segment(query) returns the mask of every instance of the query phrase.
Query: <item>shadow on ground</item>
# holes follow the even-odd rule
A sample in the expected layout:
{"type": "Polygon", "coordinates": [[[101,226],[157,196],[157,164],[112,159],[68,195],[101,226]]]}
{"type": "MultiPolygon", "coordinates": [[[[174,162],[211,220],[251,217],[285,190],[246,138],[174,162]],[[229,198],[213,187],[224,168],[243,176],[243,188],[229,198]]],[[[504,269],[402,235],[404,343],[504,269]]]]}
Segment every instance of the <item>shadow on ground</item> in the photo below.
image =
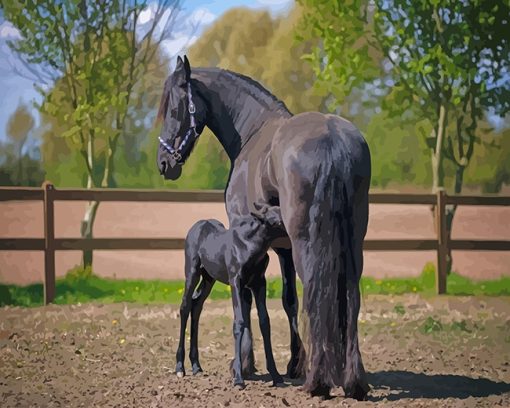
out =
{"type": "Polygon", "coordinates": [[[454,398],[463,399],[471,397],[487,397],[491,395],[499,395],[510,391],[510,383],[498,382],[483,378],[473,378],[457,375],[435,374],[430,375],[405,371],[380,371],[368,374],[368,380],[374,390],[380,389],[389,390],[390,394],[383,397],[368,398],[373,401],[377,401],[384,398],[391,401],[399,400],[405,398],[454,398]]]}

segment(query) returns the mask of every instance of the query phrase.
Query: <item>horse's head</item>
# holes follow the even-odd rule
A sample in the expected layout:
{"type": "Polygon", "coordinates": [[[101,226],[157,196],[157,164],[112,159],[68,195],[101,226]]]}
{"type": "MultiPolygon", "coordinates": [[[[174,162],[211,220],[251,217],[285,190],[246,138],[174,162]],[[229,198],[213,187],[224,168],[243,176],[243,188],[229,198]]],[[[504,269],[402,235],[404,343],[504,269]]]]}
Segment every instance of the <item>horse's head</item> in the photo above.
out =
{"type": "Polygon", "coordinates": [[[158,113],[158,121],[163,122],[159,140],[160,141],[157,158],[157,164],[161,175],[167,179],[176,180],[181,174],[181,167],[189,156],[204,126],[206,114],[205,105],[194,89],[192,89],[190,65],[186,55],[183,61],[179,55],[175,71],[166,79],[158,113]]]}

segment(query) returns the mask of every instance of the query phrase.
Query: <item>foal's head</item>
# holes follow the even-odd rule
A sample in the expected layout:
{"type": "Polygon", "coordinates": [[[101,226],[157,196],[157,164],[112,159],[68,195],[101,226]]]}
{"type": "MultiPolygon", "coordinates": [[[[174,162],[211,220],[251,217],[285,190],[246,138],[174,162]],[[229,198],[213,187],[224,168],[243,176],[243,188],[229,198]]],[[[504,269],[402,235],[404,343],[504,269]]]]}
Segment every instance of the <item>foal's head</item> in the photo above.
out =
{"type": "Polygon", "coordinates": [[[274,238],[279,235],[284,227],[283,226],[280,210],[280,207],[263,205],[265,206],[255,206],[256,211],[251,212],[249,216],[244,216],[239,218],[233,222],[232,227],[235,228],[237,233],[244,238],[250,240],[265,240],[274,238]]]}
{"type": "Polygon", "coordinates": [[[189,156],[197,140],[205,125],[206,117],[206,106],[192,85],[190,63],[185,55],[184,60],[178,56],[175,71],[166,79],[158,113],[158,121],[163,122],[159,140],[160,141],[157,158],[157,163],[160,174],[167,179],[176,180],[181,174],[181,167],[189,156]]]}

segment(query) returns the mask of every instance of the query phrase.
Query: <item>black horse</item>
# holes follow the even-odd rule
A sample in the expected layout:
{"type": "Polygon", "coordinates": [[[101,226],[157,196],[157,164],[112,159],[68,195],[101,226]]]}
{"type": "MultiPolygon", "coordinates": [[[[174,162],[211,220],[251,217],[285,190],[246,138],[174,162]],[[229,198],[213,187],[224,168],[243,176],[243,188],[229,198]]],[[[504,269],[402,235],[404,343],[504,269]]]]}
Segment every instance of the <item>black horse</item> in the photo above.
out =
{"type": "Polygon", "coordinates": [[[249,315],[251,307],[251,297],[254,296],[259,319],[260,328],[263,338],[267,369],[275,385],[284,382],[276,367],[271,346],[270,323],[266,305],[266,284],[265,273],[269,260],[267,252],[271,238],[281,234],[281,218],[279,207],[266,208],[262,217],[256,214],[251,216],[238,218],[228,230],[218,220],[201,220],[194,224],[188,233],[185,242],[185,286],[180,309],[181,322],[179,346],[176,355],[176,372],[179,377],[185,376],[184,360],[185,352],[185,333],[188,317],[191,311],[191,333],[190,358],[194,375],[202,371],[199,361],[198,344],[198,326],[202,308],[216,280],[226,284],[237,276],[229,277],[229,272],[241,273],[240,279],[243,293],[241,306],[245,321],[249,321],[249,315]],[[238,264],[241,268],[228,268],[234,264],[238,264]],[[199,288],[195,291],[201,279],[199,288]]]}
{"type": "MultiPolygon", "coordinates": [[[[363,400],[369,389],[359,349],[357,320],[360,306],[359,282],[363,267],[363,244],[368,222],[368,192],[371,174],[369,149],[360,132],[349,122],[337,116],[311,112],[292,115],[285,105],[255,81],[242,75],[219,69],[191,69],[187,59],[178,58],[176,70],[166,79],[158,116],[163,120],[157,164],[161,174],[168,179],[178,179],[182,167],[204,127],[208,126],[215,134],[231,160],[231,170],[225,194],[226,208],[230,223],[254,210],[254,202],[280,206],[288,243],[278,240],[270,244],[279,256],[284,282],[283,305],[289,317],[291,332],[291,358],[288,368],[297,371],[301,345],[297,332],[297,297],[295,287],[295,270],[304,285],[304,310],[309,324],[307,361],[302,362],[306,377],[303,389],[314,395],[328,395],[331,387],[342,385],[347,396],[363,400]]],[[[244,321],[240,310],[235,310],[235,323],[240,329],[236,333],[236,351],[248,323],[244,321]]],[[[231,282],[233,300],[239,302],[241,295],[238,281],[231,282]]],[[[237,364],[233,366],[236,382],[242,381],[241,367],[237,364]]]]}

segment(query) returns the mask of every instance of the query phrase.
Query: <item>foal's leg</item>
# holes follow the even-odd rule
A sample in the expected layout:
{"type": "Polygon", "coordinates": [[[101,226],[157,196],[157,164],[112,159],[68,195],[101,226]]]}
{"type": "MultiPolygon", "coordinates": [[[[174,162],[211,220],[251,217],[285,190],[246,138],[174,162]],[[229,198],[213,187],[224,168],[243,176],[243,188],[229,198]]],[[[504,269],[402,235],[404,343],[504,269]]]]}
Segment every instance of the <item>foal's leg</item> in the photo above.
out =
{"type": "Polygon", "coordinates": [[[200,273],[199,268],[200,264],[199,260],[186,257],[185,262],[185,278],[186,276],[185,286],[180,311],[181,323],[179,345],[176,354],[176,373],[178,377],[183,377],[185,374],[184,364],[185,352],[185,335],[188,317],[191,310],[193,292],[199,281],[200,277],[200,273]]]}
{"type": "Polygon", "coordinates": [[[247,321],[250,317],[246,315],[246,300],[243,296],[243,288],[241,281],[240,273],[237,271],[229,273],[229,281],[231,289],[233,309],[234,309],[234,320],[233,327],[235,350],[235,355],[232,367],[234,380],[233,381],[234,385],[242,389],[245,388],[245,385],[242,373],[242,363],[241,355],[243,339],[243,336],[247,329],[247,321]]]}
{"type": "Polygon", "coordinates": [[[280,383],[283,383],[283,379],[277,370],[272,350],[271,339],[270,321],[266,304],[266,280],[263,275],[256,283],[251,286],[254,294],[259,320],[260,329],[263,338],[267,369],[273,381],[273,385],[275,386],[280,383]]]}
{"type": "Polygon", "coordinates": [[[243,305],[244,311],[244,316],[246,316],[245,326],[241,348],[242,370],[243,377],[249,377],[256,372],[255,361],[253,347],[253,343],[250,311],[251,313],[252,302],[253,298],[252,293],[248,288],[244,287],[242,290],[243,305]]]}
{"type": "MultiPolygon", "coordinates": [[[[242,290],[242,299],[244,300],[242,303],[244,309],[243,314],[248,317],[245,322],[245,326],[242,339],[241,350],[242,374],[245,379],[253,375],[256,371],[253,347],[253,342],[251,326],[251,319],[250,315],[252,303],[252,291],[245,287],[242,290]]],[[[234,358],[230,364],[230,371],[232,376],[234,376],[233,368],[234,358]]]]}
{"type": "Polygon", "coordinates": [[[290,378],[297,378],[303,374],[298,369],[300,361],[303,363],[305,358],[303,345],[298,330],[298,313],[299,305],[296,287],[296,273],[292,257],[292,250],[288,249],[276,248],[275,251],[279,258],[283,282],[282,299],[283,306],[288,318],[290,330],[290,342],[291,356],[287,368],[287,376],[290,378]]]}
{"type": "Polygon", "coordinates": [[[200,315],[205,301],[209,295],[215,282],[215,280],[208,275],[205,271],[202,271],[202,279],[192,300],[191,319],[191,340],[189,357],[191,361],[193,374],[194,375],[203,371],[199,363],[198,342],[198,331],[200,315]]]}

